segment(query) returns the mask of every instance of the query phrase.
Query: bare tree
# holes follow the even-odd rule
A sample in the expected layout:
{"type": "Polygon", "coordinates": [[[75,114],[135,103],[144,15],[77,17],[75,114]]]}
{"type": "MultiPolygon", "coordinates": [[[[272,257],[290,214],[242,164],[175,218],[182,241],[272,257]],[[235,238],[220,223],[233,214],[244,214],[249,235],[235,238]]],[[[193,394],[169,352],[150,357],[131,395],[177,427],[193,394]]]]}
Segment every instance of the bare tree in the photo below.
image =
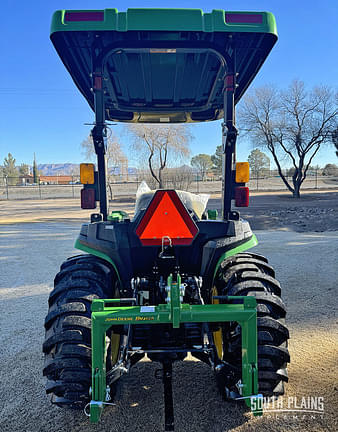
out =
{"type": "Polygon", "coordinates": [[[266,86],[255,90],[245,97],[239,113],[240,124],[243,129],[251,133],[251,137],[256,145],[268,148],[272,155],[280,176],[285,185],[295,198],[299,198],[301,186],[306,178],[309,167],[313,159],[323,144],[330,141],[334,123],[337,117],[337,99],[332,89],[324,86],[314,88],[311,92],[307,92],[303,82],[295,80],[286,91],[278,91],[274,86],[266,86]],[[281,164],[287,160],[293,164],[294,170],[291,184],[282,171],[281,164]]]}
{"type": "Polygon", "coordinates": [[[332,143],[334,144],[336,151],[336,155],[338,158],[338,127],[337,127],[333,130],[332,135],[332,143]]]}
{"type": "Polygon", "coordinates": [[[146,158],[148,167],[152,176],[158,184],[158,188],[163,188],[163,170],[171,163],[175,165],[188,157],[190,153],[189,144],[192,138],[189,126],[179,125],[164,125],[142,124],[130,124],[127,126],[127,133],[131,136],[133,148],[137,153],[139,158],[146,158]]]}
{"type": "MultiPolygon", "coordinates": [[[[113,181],[115,168],[118,167],[121,173],[125,175],[125,170],[128,174],[128,160],[121,148],[118,138],[111,130],[110,135],[106,142],[106,152],[107,174],[107,186],[109,190],[110,199],[113,200],[113,195],[111,185],[113,181]]],[[[82,149],[83,148],[86,160],[95,160],[95,153],[93,141],[89,135],[81,144],[82,149]]]]}
{"type": "Polygon", "coordinates": [[[172,188],[177,190],[181,190],[188,191],[192,183],[194,178],[194,174],[192,168],[188,166],[184,165],[176,168],[170,168],[165,171],[164,178],[167,188],[172,188]]]}
{"type": "Polygon", "coordinates": [[[72,165],[72,166],[70,170],[70,175],[73,177],[79,177],[80,175],[80,165],[76,164],[72,165]]]}

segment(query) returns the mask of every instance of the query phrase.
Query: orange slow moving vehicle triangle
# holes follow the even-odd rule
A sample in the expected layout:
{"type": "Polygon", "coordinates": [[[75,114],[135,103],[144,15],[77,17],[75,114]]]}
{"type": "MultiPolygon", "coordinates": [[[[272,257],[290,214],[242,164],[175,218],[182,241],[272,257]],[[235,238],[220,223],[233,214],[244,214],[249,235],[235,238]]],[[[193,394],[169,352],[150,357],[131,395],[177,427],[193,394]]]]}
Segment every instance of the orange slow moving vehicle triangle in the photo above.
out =
{"type": "Polygon", "coordinates": [[[177,194],[174,190],[161,190],[156,192],[149,206],[135,232],[139,237],[143,245],[162,245],[162,237],[170,237],[173,245],[189,245],[195,237],[198,231],[197,227],[179,198],[177,194]]]}

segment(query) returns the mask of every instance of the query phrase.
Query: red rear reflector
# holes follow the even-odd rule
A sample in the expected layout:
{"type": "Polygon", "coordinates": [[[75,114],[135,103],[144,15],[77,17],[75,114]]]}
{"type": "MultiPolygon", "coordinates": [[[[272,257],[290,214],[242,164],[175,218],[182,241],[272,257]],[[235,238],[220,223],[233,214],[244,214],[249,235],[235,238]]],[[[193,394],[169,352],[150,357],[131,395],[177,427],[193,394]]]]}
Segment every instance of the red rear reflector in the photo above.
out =
{"type": "Polygon", "coordinates": [[[190,245],[198,232],[198,228],[190,216],[187,210],[182,203],[177,194],[174,190],[158,190],[155,194],[136,230],[136,233],[140,239],[143,245],[162,245],[162,237],[170,237],[173,245],[190,245]]]}
{"type": "Polygon", "coordinates": [[[66,12],[65,15],[65,21],[70,22],[91,21],[104,21],[104,12],[102,11],[85,11],[83,12],[66,12]]]}
{"type": "Polygon", "coordinates": [[[85,190],[85,188],[81,190],[81,208],[84,209],[94,209],[96,208],[95,193],[95,189],[91,188],[92,189],[86,188],[85,190]]]}
{"type": "Polygon", "coordinates": [[[245,23],[262,24],[262,15],[258,14],[249,14],[231,13],[227,13],[225,14],[226,18],[226,22],[229,23],[245,23]]]}
{"type": "Polygon", "coordinates": [[[228,91],[233,91],[234,89],[234,75],[227,75],[225,79],[225,90],[228,91]]]}
{"type": "Polygon", "coordinates": [[[247,187],[236,187],[235,190],[235,206],[238,207],[248,207],[249,205],[249,188],[247,187]]]}
{"type": "Polygon", "coordinates": [[[99,90],[103,89],[102,88],[102,77],[100,76],[95,76],[94,83],[94,89],[99,90]]]}

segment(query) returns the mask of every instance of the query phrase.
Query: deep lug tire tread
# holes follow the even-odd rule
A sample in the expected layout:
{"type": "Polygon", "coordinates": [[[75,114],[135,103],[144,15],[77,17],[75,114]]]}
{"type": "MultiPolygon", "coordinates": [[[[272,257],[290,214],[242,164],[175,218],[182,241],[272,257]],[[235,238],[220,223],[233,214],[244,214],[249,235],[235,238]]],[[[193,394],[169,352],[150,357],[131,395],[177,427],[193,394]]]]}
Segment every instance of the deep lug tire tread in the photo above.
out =
{"type": "Polygon", "coordinates": [[[96,298],[110,298],[113,292],[116,279],[115,273],[109,264],[98,258],[90,255],[82,255],[70,258],[61,265],[60,271],[56,276],[54,282],[54,288],[49,297],[49,310],[45,320],[46,333],[43,348],[45,355],[45,361],[43,373],[47,378],[46,390],[47,394],[51,394],[51,402],[61,407],[77,409],[82,409],[89,399],[89,388],[91,384],[91,301],[96,298]]]}
{"type": "MultiPolygon", "coordinates": [[[[267,259],[257,254],[243,253],[227,258],[222,262],[216,278],[216,286],[220,294],[234,296],[251,295],[256,297],[257,305],[258,355],[258,370],[259,392],[266,396],[278,396],[284,394],[284,382],[288,381],[286,365],[291,360],[287,347],[287,342],[289,338],[289,332],[285,324],[286,309],[284,303],[280,297],[281,291],[279,282],[274,278],[275,274],[267,259]]],[[[225,326],[224,336],[226,347],[224,360],[237,366],[241,364],[241,328],[236,322],[225,326]]]]}

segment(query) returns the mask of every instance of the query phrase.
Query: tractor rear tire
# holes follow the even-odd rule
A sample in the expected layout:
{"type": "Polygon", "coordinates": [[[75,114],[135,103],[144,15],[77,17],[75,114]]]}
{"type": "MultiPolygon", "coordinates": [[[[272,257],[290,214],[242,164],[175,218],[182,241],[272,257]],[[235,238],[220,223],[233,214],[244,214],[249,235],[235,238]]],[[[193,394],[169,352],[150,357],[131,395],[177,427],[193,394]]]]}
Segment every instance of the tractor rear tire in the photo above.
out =
{"type": "Polygon", "coordinates": [[[51,402],[61,407],[76,409],[82,409],[89,400],[89,389],[91,385],[91,303],[93,299],[104,298],[112,298],[116,288],[116,274],[109,264],[95,256],[87,255],[82,255],[70,258],[61,265],[60,271],[56,276],[54,282],[54,288],[49,297],[49,310],[45,320],[45,340],[43,344],[43,351],[45,355],[45,361],[43,375],[47,377],[46,392],[51,395],[51,402]]]}
{"type": "MultiPolygon", "coordinates": [[[[257,303],[258,364],[258,381],[259,393],[266,397],[277,397],[284,394],[284,383],[288,381],[287,364],[290,360],[287,344],[289,337],[289,332],[285,324],[286,307],[280,297],[281,293],[280,283],[275,279],[275,273],[265,257],[250,253],[242,253],[225,259],[222,263],[216,277],[216,287],[219,294],[233,296],[255,296],[257,303]]],[[[241,367],[241,328],[237,323],[233,322],[223,325],[223,360],[236,367],[241,367]]],[[[235,388],[230,391],[239,391],[235,388]]]]}

